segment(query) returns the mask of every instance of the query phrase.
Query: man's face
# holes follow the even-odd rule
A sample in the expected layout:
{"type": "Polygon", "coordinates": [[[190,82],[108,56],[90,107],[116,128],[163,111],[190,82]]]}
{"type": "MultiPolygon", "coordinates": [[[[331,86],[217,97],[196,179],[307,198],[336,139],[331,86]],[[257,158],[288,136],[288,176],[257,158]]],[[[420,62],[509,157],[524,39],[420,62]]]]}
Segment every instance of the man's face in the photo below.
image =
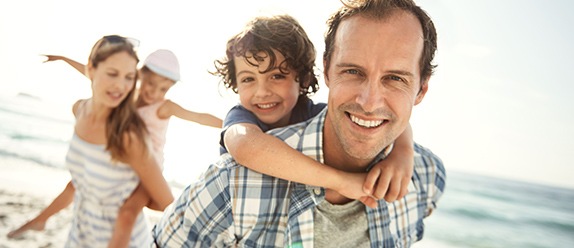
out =
{"type": "Polygon", "coordinates": [[[418,20],[411,14],[401,11],[397,11],[384,20],[367,19],[361,16],[355,16],[341,22],[336,34],[333,53],[325,79],[329,88],[328,113],[325,128],[325,149],[331,149],[335,156],[344,156],[338,159],[354,166],[363,166],[370,162],[376,155],[395,140],[407,127],[413,106],[420,102],[426,92],[426,83],[421,87],[419,63],[423,47],[422,30],[418,20]]]}

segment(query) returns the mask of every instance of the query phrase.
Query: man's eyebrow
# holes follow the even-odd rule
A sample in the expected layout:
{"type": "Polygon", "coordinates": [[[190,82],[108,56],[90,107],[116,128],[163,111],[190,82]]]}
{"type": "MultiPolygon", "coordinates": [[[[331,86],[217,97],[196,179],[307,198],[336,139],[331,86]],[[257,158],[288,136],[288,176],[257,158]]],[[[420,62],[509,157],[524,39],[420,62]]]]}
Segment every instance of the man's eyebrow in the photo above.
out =
{"type": "Polygon", "coordinates": [[[334,65],[337,67],[347,67],[362,68],[362,67],[356,64],[352,63],[348,63],[344,62],[345,63],[341,63],[334,65]]]}
{"type": "Polygon", "coordinates": [[[387,72],[399,75],[408,77],[412,77],[414,76],[411,72],[402,70],[391,70],[387,72]]]}
{"type": "MultiPolygon", "coordinates": [[[[407,77],[413,77],[414,75],[414,74],[408,71],[404,70],[390,70],[386,72],[399,75],[407,77]]],[[[348,63],[344,62],[346,63],[341,63],[334,65],[337,67],[344,67],[359,68],[363,68],[363,67],[353,63],[348,63]]]]}

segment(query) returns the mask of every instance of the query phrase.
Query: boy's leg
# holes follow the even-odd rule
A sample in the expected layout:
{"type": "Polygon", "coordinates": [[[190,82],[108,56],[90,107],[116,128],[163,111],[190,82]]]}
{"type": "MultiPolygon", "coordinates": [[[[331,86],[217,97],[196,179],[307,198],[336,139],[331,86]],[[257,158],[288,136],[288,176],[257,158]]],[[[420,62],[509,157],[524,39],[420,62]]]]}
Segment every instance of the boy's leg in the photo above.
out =
{"type": "Polygon", "coordinates": [[[136,221],[138,216],[142,210],[148,203],[150,199],[147,193],[144,188],[140,184],[134,191],[130,197],[126,200],[119,210],[114,229],[108,248],[128,247],[131,236],[131,233],[136,221]]]}
{"type": "Polygon", "coordinates": [[[75,189],[70,181],[66,186],[64,190],[53,200],[51,204],[47,207],[37,216],[20,227],[8,233],[7,236],[9,238],[17,238],[24,234],[26,231],[31,230],[41,231],[44,230],[47,220],[52,216],[68,206],[73,202],[73,200],[75,189]]]}

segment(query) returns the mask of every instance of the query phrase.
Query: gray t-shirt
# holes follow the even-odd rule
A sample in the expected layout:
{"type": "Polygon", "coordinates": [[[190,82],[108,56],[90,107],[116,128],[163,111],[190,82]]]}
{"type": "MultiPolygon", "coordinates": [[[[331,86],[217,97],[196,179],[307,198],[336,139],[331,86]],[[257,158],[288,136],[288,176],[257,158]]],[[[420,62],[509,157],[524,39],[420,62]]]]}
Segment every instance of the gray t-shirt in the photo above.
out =
{"type": "Polygon", "coordinates": [[[320,248],[327,247],[370,247],[370,243],[365,205],[359,201],[355,200],[343,205],[334,205],[325,200],[317,205],[314,211],[314,247],[320,248]]]}

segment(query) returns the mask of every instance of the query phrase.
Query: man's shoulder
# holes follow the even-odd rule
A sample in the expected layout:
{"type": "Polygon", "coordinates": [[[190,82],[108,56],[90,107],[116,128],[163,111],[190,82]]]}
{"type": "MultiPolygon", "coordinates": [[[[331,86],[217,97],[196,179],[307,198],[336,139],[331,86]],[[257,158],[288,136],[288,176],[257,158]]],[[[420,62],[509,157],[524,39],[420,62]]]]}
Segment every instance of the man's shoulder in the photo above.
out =
{"type": "Polygon", "coordinates": [[[424,184],[434,184],[440,188],[444,188],[444,182],[446,179],[446,171],[442,159],[435,154],[429,149],[415,142],[414,150],[415,154],[414,161],[414,175],[415,179],[420,181],[424,184]]]}

